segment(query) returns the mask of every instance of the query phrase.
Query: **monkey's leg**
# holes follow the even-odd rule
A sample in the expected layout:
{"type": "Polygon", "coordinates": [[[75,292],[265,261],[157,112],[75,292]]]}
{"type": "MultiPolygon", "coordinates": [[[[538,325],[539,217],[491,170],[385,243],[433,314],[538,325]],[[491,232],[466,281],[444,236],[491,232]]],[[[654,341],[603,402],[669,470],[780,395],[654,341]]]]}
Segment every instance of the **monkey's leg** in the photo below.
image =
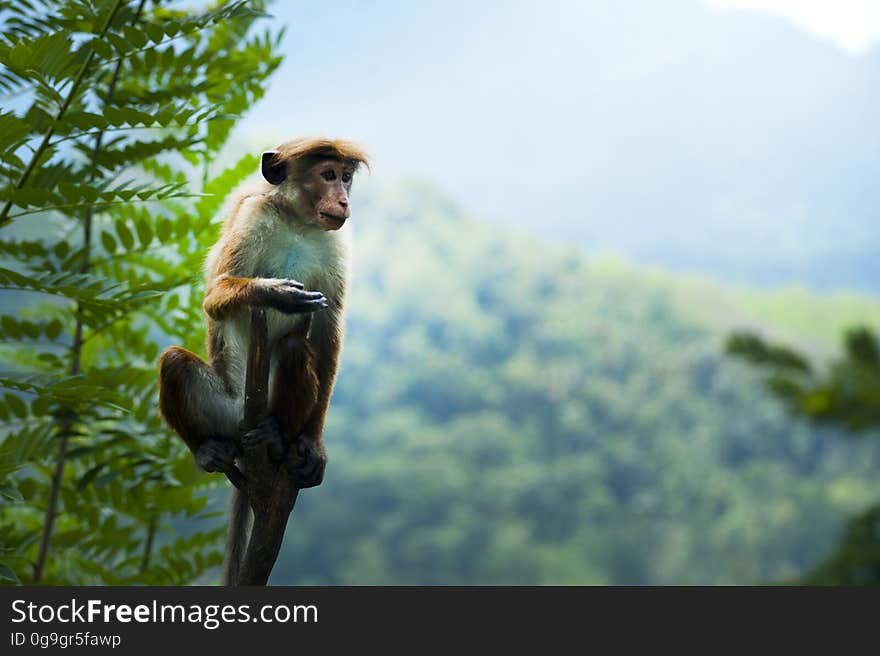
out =
{"type": "Polygon", "coordinates": [[[168,423],[184,441],[193,453],[197,464],[206,471],[230,473],[235,467],[235,458],[238,454],[238,449],[234,440],[240,412],[235,399],[228,394],[223,381],[213,368],[191,352],[178,347],[169,347],[162,355],[159,362],[160,370],[160,411],[168,423]]]}
{"type": "Polygon", "coordinates": [[[312,487],[320,484],[323,478],[326,458],[320,446],[308,436],[302,435],[303,427],[315,408],[318,394],[318,380],[314,365],[315,355],[307,339],[302,335],[290,334],[279,340],[272,354],[273,374],[269,392],[269,417],[258,426],[243,437],[243,449],[259,448],[264,445],[270,449],[270,454],[278,460],[282,457],[286,449],[292,449],[290,454],[296,461],[292,471],[297,487],[312,487]]]}

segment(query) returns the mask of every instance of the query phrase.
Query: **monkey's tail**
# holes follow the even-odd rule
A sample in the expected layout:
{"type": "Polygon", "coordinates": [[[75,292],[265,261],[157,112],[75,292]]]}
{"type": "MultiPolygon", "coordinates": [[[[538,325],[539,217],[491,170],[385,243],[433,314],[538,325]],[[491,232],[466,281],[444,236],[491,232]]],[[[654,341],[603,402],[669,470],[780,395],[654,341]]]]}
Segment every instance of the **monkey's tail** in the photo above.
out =
{"type": "Polygon", "coordinates": [[[251,512],[245,496],[238,489],[233,488],[231,493],[225,552],[223,584],[227,586],[235,585],[239,579],[240,570],[242,563],[249,530],[251,512]]]}

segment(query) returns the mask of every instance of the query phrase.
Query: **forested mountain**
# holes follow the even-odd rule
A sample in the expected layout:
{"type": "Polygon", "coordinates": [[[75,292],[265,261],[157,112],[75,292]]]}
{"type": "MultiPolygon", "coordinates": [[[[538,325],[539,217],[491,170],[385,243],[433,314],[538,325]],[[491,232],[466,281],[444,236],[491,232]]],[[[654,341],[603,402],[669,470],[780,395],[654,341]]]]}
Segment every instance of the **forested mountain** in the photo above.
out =
{"type": "Polygon", "coordinates": [[[798,290],[757,293],[640,269],[610,260],[591,261],[577,248],[550,246],[535,234],[517,233],[472,218],[430,187],[414,184],[359,197],[353,224],[356,267],[342,368],[325,434],[330,460],[324,486],[302,493],[273,577],[275,584],[755,583],[793,578],[821,559],[832,546],[846,517],[880,496],[876,470],[880,455],[876,440],[849,441],[792,419],[768,396],[756,371],[723,355],[723,337],[731,328],[743,326],[787,337],[818,354],[832,345],[843,322],[880,323],[880,302],[854,296],[820,297],[798,290]]]}

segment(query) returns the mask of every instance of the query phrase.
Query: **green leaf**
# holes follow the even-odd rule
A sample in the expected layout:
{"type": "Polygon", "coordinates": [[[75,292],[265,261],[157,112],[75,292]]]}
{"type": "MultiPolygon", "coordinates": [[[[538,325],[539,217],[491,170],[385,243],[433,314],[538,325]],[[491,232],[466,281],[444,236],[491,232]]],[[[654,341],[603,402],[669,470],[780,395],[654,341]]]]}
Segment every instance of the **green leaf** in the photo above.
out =
{"type": "Polygon", "coordinates": [[[56,244],[53,250],[56,256],[60,259],[64,259],[70,252],[70,245],[65,241],[61,241],[56,244]]]}
{"type": "Polygon", "coordinates": [[[27,135],[30,131],[30,126],[25,120],[17,116],[12,112],[0,112],[0,135],[3,135],[3,146],[8,148],[8,144],[14,144],[27,135]]]}
{"type": "Polygon", "coordinates": [[[28,321],[22,321],[20,325],[21,325],[22,330],[26,336],[32,339],[36,339],[40,337],[41,331],[42,333],[40,326],[32,322],[28,321]]]}
{"type": "Polygon", "coordinates": [[[24,501],[24,498],[19,490],[11,484],[0,485],[0,496],[10,501],[16,502],[20,502],[24,501]]]}
{"type": "Polygon", "coordinates": [[[7,393],[4,397],[5,403],[14,415],[21,418],[26,418],[28,415],[28,411],[27,406],[21,398],[15,394],[7,393]]]}
{"type": "Polygon", "coordinates": [[[160,242],[166,243],[171,238],[173,226],[171,221],[165,217],[161,217],[157,222],[156,235],[160,242]]]}
{"type": "Polygon", "coordinates": [[[45,329],[45,334],[49,339],[54,341],[61,333],[63,329],[62,323],[58,319],[54,319],[48,323],[45,329]]]}
{"type": "Polygon", "coordinates": [[[91,46],[96,53],[101,57],[106,60],[112,59],[114,56],[114,52],[109,44],[99,38],[95,38],[90,43],[91,46]]]}
{"type": "Polygon", "coordinates": [[[139,219],[135,225],[139,240],[144,247],[149,246],[153,238],[153,234],[148,222],[144,219],[139,219]]]}
{"type": "Polygon", "coordinates": [[[101,233],[101,240],[103,248],[109,253],[115,253],[117,245],[116,241],[113,237],[109,232],[105,231],[101,233]]]}
{"type": "Polygon", "coordinates": [[[133,234],[124,221],[118,218],[115,223],[115,227],[116,233],[123,246],[126,250],[130,250],[133,248],[135,243],[133,234]]]}
{"type": "Polygon", "coordinates": [[[94,483],[96,487],[103,487],[109,484],[120,476],[120,472],[114,470],[106,473],[96,478],[94,483]]]}
{"type": "Polygon", "coordinates": [[[0,326],[5,334],[14,339],[20,338],[22,336],[23,332],[18,322],[8,315],[3,315],[0,319],[0,326]]]}
{"type": "Polygon", "coordinates": [[[155,44],[161,43],[165,38],[165,33],[160,25],[149,23],[142,27],[152,42],[155,44]]]}
{"type": "Polygon", "coordinates": [[[80,479],[77,484],[77,489],[81,490],[87,487],[98,475],[101,471],[107,467],[107,463],[101,463],[94,466],[87,471],[80,479]]]}
{"type": "Polygon", "coordinates": [[[137,48],[141,48],[147,44],[147,38],[144,31],[130,26],[123,27],[123,29],[126,39],[137,48]]]}
{"type": "Polygon", "coordinates": [[[73,44],[70,33],[65,30],[60,30],[50,34],[39,36],[29,42],[20,42],[4,53],[4,63],[9,69],[26,78],[37,79],[43,77],[50,78],[63,78],[72,74],[78,67],[79,59],[72,50],[73,44]]]}
{"type": "Polygon", "coordinates": [[[4,564],[0,564],[0,580],[8,581],[13,583],[20,584],[21,582],[15,573],[11,568],[4,564]]]}

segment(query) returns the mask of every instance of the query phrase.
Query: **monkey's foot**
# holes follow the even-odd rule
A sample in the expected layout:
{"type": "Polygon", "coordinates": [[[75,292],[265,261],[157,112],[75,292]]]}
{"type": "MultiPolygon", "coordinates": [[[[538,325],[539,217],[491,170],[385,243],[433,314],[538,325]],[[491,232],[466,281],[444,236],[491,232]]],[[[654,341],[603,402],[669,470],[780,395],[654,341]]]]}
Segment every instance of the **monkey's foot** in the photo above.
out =
{"type": "Polygon", "coordinates": [[[228,472],[235,468],[235,458],[238,454],[238,449],[234,442],[228,439],[209,438],[201,444],[195,456],[196,464],[206,472],[228,472]]]}
{"type": "Polygon", "coordinates": [[[276,418],[269,416],[254,428],[246,432],[242,436],[242,448],[247,453],[253,453],[260,449],[265,447],[268,451],[270,458],[276,461],[280,460],[283,454],[283,442],[280,430],[276,418]]]}
{"type": "Polygon", "coordinates": [[[302,436],[297,440],[293,450],[297,457],[293,458],[290,469],[295,486],[300,489],[318,486],[323,482],[327,459],[326,455],[315,447],[311,439],[302,436]]]}

